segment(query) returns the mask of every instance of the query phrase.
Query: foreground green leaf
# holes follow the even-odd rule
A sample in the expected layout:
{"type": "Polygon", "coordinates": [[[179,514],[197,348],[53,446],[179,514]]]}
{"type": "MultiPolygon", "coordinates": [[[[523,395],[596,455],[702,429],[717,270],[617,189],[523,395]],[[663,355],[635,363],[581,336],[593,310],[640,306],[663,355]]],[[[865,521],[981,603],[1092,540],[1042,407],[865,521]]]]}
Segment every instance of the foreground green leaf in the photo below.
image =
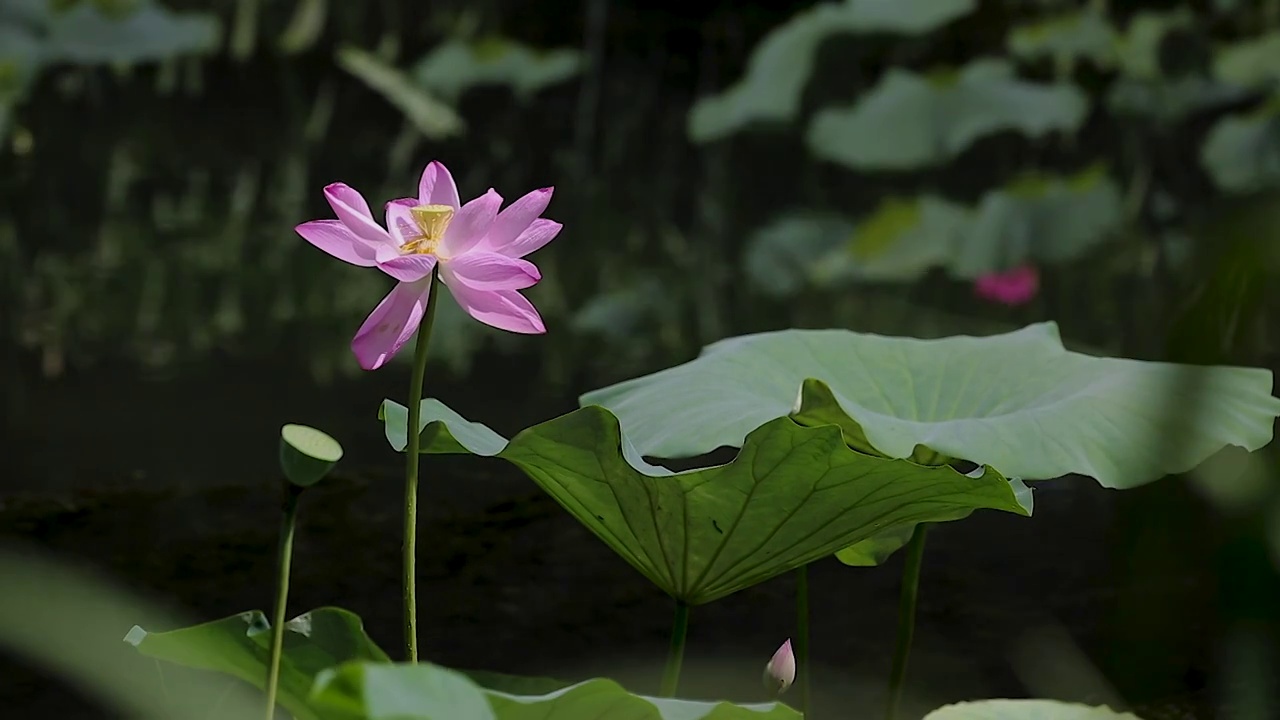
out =
{"type": "Polygon", "coordinates": [[[1052,700],[1014,699],[995,699],[958,703],[944,706],[929,713],[923,720],[1141,720],[1137,716],[1112,710],[1106,707],[1097,707],[1052,700]]]}
{"type": "Polygon", "coordinates": [[[334,720],[599,720],[606,718],[625,718],[629,720],[799,720],[799,713],[780,703],[737,705],[726,702],[702,702],[637,696],[608,679],[594,679],[541,695],[523,695],[484,690],[459,673],[429,664],[407,665],[383,665],[351,663],[326,673],[316,683],[315,698],[318,704],[337,713],[334,720]]]}
{"type": "MultiPolygon", "coordinates": [[[[145,720],[170,720],[197,717],[201,720],[242,720],[262,717],[262,696],[246,686],[229,687],[226,679],[200,674],[189,679],[158,678],[154,664],[121,647],[100,642],[101,637],[115,633],[140,616],[171,625],[179,622],[168,610],[85,568],[82,564],[48,548],[11,538],[0,544],[0,576],[8,580],[0,597],[0,653],[56,677],[62,687],[72,687],[96,709],[91,716],[145,720]],[[190,713],[192,707],[200,708],[198,716],[190,713]],[[157,679],[170,684],[158,687],[157,679]]],[[[8,695],[3,717],[66,718],[60,715],[39,715],[20,711],[8,695]]]]}
{"type": "MultiPolygon", "coordinates": [[[[485,426],[467,421],[436,400],[422,402],[422,446],[425,453],[469,453],[500,457],[516,465],[591,531],[665,592],[690,604],[705,604],[901,526],[955,519],[982,507],[1029,515],[1012,484],[989,467],[969,477],[949,467],[932,467],[860,453],[848,447],[840,427],[801,413],[794,419],[783,414],[748,431],[739,454],[730,464],[678,473],[648,464],[620,430],[616,417],[601,407],[586,407],[524,430],[509,442],[485,426]]],[[[407,409],[388,400],[380,410],[389,443],[399,452],[406,446],[407,409]]],[[[816,407],[827,391],[813,383],[809,395],[816,407]]]]}
{"type": "Polygon", "coordinates": [[[861,450],[903,459],[927,451],[991,466],[1010,477],[1045,479],[1076,473],[1090,476],[1106,487],[1128,488],[1191,469],[1229,444],[1253,451],[1269,444],[1280,401],[1272,396],[1272,372],[1263,369],[1193,366],[1093,357],[1065,350],[1054,323],[1042,323],[1001,335],[927,340],[861,334],[840,330],[790,330],[731,338],[707,346],[697,360],[583,395],[581,403],[606,407],[619,418],[624,434],[639,454],[671,458],[697,456],[723,446],[740,446],[754,429],[789,414],[806,379],[819,378],[829,385],[847,429],[857,427],[868,445],[854,444],[861,450]],[[1195,415],[1180,413],[1180,407],[1198,407],[1195,415]]]}
{"type": "Polygon", "coordinates": [[[324,671],[317,677],[311,701],[333,720],[493,720],[497,717],[493,712],[482,688],[461,673],[431,664],[398,665],[351,662],[324,671]]]}
{"type": "Polygon", "coordinates": [[[815,114],[806,136],[808,147],[817,157],[860,170],[913,170],[951,161],[978,139],[1003,131],[1016,131],[1034,138],[1053,132],[1074,133],[1083,124],[1089,105],[1083,92],[1069,83],[1041,84],[1018,79],[1011,64],[1004,60],[982,59],[973,61],[957,72],[927,76],[893,67],[876,86],[851,106],[826,108],[815,114]]]}
{"type": "MultiPolygon", "coordinates": [[[[389,662],[389,657],[368,638],[359,617],[345,610],[328,606],[300,615],[287,623],[280,671],[279,704],[299,720],[323,720],[331,716],[319,714],[308,699],[317,675],[328,668],[353,660],[389,662]]],[[[194,626],[165,632],[148,632],[135,625],[125,639],[144,655],[187,667],[219,672],[247,682],[261,689],[265,686],[270,637],[269,621],[257,610],[194,626]]]]}

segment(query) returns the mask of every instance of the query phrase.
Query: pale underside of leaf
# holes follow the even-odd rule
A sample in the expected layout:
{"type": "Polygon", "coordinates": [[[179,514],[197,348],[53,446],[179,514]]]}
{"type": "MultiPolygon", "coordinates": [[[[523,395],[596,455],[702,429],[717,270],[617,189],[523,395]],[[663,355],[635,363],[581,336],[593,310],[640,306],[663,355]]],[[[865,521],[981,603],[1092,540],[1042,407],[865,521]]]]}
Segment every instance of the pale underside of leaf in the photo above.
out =
{"type": "Polygon", "coordinates": [[[1040,323],[1009,333],[984,337],[959,336],[927,340],[854,333],[842,330],[790,330],[731,338],[707,346],[697,360],[585,394],[580,403],[606,407],[619,418],[627,438],[646,456],[673,458],[697,456],[723,446],[737,447],[754,427],[791,413],[799,390],[807,378],[819,378],[829,387],[849,424],[861,428],[871,447],[887,457],[907,458],[922,446],[942,455],[988,465],[1011,477],[1033,480],[1076,474],[1091,476],[1106,487],[1131,487],[1191,469],[1230,444],[1252,451],[1269,444],[1280,401],[1272,396],[1272,372],[1256,368],[1200,367],[1089,356],[1065,350],[1054,323],[1040,323]]]}

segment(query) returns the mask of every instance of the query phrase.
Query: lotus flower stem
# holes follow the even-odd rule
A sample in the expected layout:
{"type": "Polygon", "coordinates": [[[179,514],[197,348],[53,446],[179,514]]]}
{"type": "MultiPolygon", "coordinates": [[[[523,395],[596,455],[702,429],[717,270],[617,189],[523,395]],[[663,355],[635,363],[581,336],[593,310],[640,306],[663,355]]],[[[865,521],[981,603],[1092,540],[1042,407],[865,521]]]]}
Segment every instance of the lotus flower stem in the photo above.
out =
{"type": "Polygon", "coordinates": [[[801,713],[806,720],[812,720],[811,714],[810,675],[812,670],[810,665],[809,600],[809,590],[807,566],[802,566],[796,570],[796,607],[798,676],[800,685],[800,697],[801,713]]]}
{"type": "Polygon", "coordinates": [[[272,633],[266,692],[266,702],[265,719],[271,720],[274,716],[278,688],[288,594],[291,570],[291,563],[298,505],[299,499],[304,488],[293,483],[284,481],[284,495],[278,553],[278,569],[277,584],[271,629],[272,633]]]}
{"type": "Polygon", "coordinates": [[[416,567],[417,506],[420,460],[420,430],[421,404],[428,349],[440,288],[439,272],[435,270],[432,275],[431,292],[417,334],[409,392],[406,457],[403,558],[404,615],[406,656],[410,663],[416,663],[418,658],[416,567]]]}
{"type": "Polygon", "coordinates": [[[673,697],[677,691],[687,636],[689,606],[682,600],[677,599],[670,640],[670,646],[659,696],[666,697],[673,697]]]}
{"type": "Polygon", "coordinates": [[[924,550],[927,527],[926,523],[920,523],[916,527],[907,546],[907,552],[903,574],[899,604],[897,637],[892,662],[886,716],[887,720],[895,720],[902,698],[909,655],[913,637],[918,594],[919,580],[924,550]]]}

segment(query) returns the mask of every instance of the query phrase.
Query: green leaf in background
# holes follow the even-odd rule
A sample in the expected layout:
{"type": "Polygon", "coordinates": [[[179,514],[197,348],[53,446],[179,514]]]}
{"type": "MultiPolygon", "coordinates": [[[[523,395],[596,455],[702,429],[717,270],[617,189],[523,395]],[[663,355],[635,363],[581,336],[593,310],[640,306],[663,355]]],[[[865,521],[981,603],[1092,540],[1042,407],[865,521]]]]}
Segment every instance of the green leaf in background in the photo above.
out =
{"type": "Polygon", "coordinates": [[[107,7],[108,3],[78,3],[61,11],[55,11],[49,0],[9,0],[0,5],[0,141],[7,136],[9,120],[14,108],[22,101],[31,82],[46,65],[66,62],[86,65],[109,64],[132,64],[160,60],[183,54],[212,52],[219,42],[220,26],[215,16],[201,13],[174,13],[151,1],[139,0],[120,8],[107,7]]]}
{"type": "Polygon", "coordinates": [[[2,13],[9,12],[0,10],[0,85],[0,101],[10,101],[22,94],[26,87],[45,61],[47,50],[44,39],[37,34],[32,26],[20,21],[18,17],[10,17],[2,13]]]}
{"type": "Polygon", "coordinates": [[[790,330],[737,337],[713,343],[691,362],[585,394],[580,402],[601,405],[614,413],[637,453],[668,458],[696,456],[722,446],[739,446],[755,428],[791,413],[804,380],[818,377],[829,386],[849,425],[859,427],[872,448],[889,457],[911,457],[922,446],[940,454],[988,465],[1013,478],[1048,479],[1075,473],[1090,476],[1106,487],[1128,488],[1191,469],[1226,446],[1235,445],[1253,451],[1270,443],[1280,400],[1272,396],[1272,373],[1264,369],[1190,366],[1087,356],[1064,349],[1055,323],[1041,323],[1010,333],[985,337],[960,336],[928,340],[860,334],[842,330],[790,330]],[[1177,414],[1195,392],[1204,392],[1194,416],[1177,414]]]}
{"type": "Polygon", "coordinates": [[[1164,77],[1160,59],[1160,49],[1166,37],[1173,32],[1193,27],[1196,21],[1194,14],[1187,7],[1178,7],[1170,10],[1158,11],[1147,10],[1135,13],[1130,19],[1118,48],[1121,72],[1128,78],[1138,80],[1154,80],[1164,77]]]}
{"type": "Polygon", "coordinates": [[[294,12],[288,25],[279,38],[278,45],[284,54],[296,54],[312,48],[320,38],[323,32],[328,12],[328,0],[298,0],[295,5],[294,12]]]}
{"type": "Polygon", "coordinates": [[[815,114],[805,139],[814,156],[860,170],[911,170],[940,164],[955,158],[978,139],[1004,131],[1017,131],[1034,139],[1052,132],[1075,133],[1084,121],[1089,103],[1081,89],[1067,83],[1043,84],[1018,79],[1010,62],[996,59],[978,59],[955,73],[938,73],[928,76],[892,67],[875,87],[849,107],[828,107],[815,114]]]}
{"type": "Polygon", "coordinates": [[[1248,93],[1246,89],[1223,83],[1213,79],[1196,75],[1188,75],[1177,78],[1169,79],[1138,80],[1122,76],[1113,83],[1106,97],[1106,104],[1109,110],[1117,115],[1137,118],[1167,124],[1180,122],[1190,114],[1235,102],[1246,97],[1248,93]]]}
{"type": "Polygon", "coordinates": [[[28,89],[44,62],[44,46],[41,40],[20,26],[0,24],[0,142],[7,138],[11,115],[14,110],[25,97],[28,89]]]}
{"type": "Polygon", "coordinates": [[[843,261],[830,262],[827,272],[834,277],[838,271],[844,278],[871,281],[914,281],[933,266],[949,266],[956,251],[966,241],[971,212],[959,204],[937,197],[928,195],[908,200],[891,197],[882,201],[875,211],[857,226],[845,248],[843,261]]]}
{"type": "Polygon", "coordinates": [[[1117,60],[1120,36],[1103,9],[1095,3],[1087,7],[1012,28],[1007,38],[1006,45],[1011,55],[1024,60],[1047,58],[1068,66],[1084,59],[1104,69],[1112,68],[1117,60]]]}
{"type": "Polygon", "coordinates": [[[973,11],[976,7],[975,0],[848,0],[837,4],[822,4],[801,12],[771,31],[752,52],[744,77],[720,94],[699,99],[689,113],[688,134],[696,144],[724,138],[755,123],[781,123],[795,119],[801,94],[812,72],[812,65],[817,48],[826,38],[843,33],[892,33],[906,35],[927,34],[973,11]]]}
{"type": "Polygon", "coordinates": [[[1265,189],[1280,184],[1280,97],[1276,97],[1256,110],[1245,114],[1227,116],[1219,119],[1209,132],[1201,148],[1200,159],[1202,166],[1221,190],[1232,192],[1247,192],[1265,189]]]}
{"type": "Polygon", "coordinates": [[[572,49],[539,51],[509,39],[491,38],[474,43],[458,40],[450,40],[436,47],[418,62],[411,71],[414,79],[424,87],[455,103],[464,91],[472,87],[484,85],[503,85],[511,88],[518,98],[526,100],[541,89],[566,81],[581,72],[583,65],[582,52],[572,49]]]}
{"type": "Polygon", "coordinates": [[[63,61],[84,64],[133,64],[159,60],[183,54],[215,52],[220,41],[220,24],[213,14],[175,13],[155,2],[138,2],[130,13],[105,13],[96,3],[81,4],[62,13],[51,16],[48,27],[47,50],[51,62],[63,61]]]}
{"type": "Polygon", "coordinates": [[[923,720],[1141,720],[1133,714],[1117,712],[1106,707],[1096,707],[1053,700],[1017,699],[994,699],[958,703],[944,706],[929,713],[923,720]]]}
{"type": "Polygon", "coordinates": [[[913,198],[889,197],[856,225],[836,217],[799,214],[782,216],[756,233],[748,244],[745,260],[749,276],[777,295],[793,294],[806,285],[825,288],[853,282],[913,282],[933,267],[945,268],[954,277],[972,279],[1028,262],[1050,264],[1074,260],[1093,250],[1124,226],[1122,188],[1107,174],[1105,166],[1097,165],[1065,177],[1026,174],[985,194],[975,208],[930,195],[913,198]]]}
{"type": "Polygon", "coordinates": [[[1280,79],[1280,31],[1273,31],[1263,35],[1238,41],[1221,46],[1214,51],[1213,70],[1215,77],[1224,82],[1244,87],[1268,86],[1280,79]]]}
{"type": "MultiPolygon", "coordinates": [[[[462,451],[503,458],[519,467],[578,520],[661,589],[690,604],[708,603],[905,524],[943,521],[984,507],[1028,515],[1011,483],[989,467],[977,476],[966,476],[949,467],[931,467],[859,453],[849,448],[839,427],[826,423],[807,428],[783,414],[748,431],[738,455],[730,464],[678,473],[648,464],[620,432],[617,419],[602,407],[586,407],[527,429],[508,442],[483,425],[467,422],[436,400],[422,401],[423,453],[456,453],[462,451]]],[[[388,400],[380,410],[389,443],[399,452],[406,446],[407,408],[388,400]]],[[[683,423],[700,408],[682,404],[683,423]]]]}
{"type": "Polygon", "coordinates": [[[852,222],[838,215],[808,212],[780,215],[752,234],[747,243],[744,254],[744,268],[752,288],[774,297],[786,297],[793,296],[812,284],[820,285],[819,274],[825,268],[838,267],[854,229],[852,222]]]}
{"type": "Polygon", "coordinates": [[[406,73],[388,64],[376,55],[352,46],[345,46],[338,49],[337,60],[340,67],[360,80],[401,111],[408,120],[426,137],[432,139],[443,139],[462,133],[466,124],[453,108],[442,102],[406,73]]]}
{"type": "Polygon", "coordinates": [[[629,284],[595,296],[580,306],[571,319],[571,327],[576,332],[586,334],[596,334],[621,341],[636,337],[637,333],[642,332],[645,321],[660,315],[672,305],[670,289],[658,278],[651,276],[639,276],[629,284]]]}
{"type": "Polygon", "coordinates": [[[780,702],[751,705],[647,697],[631,694],[609,679],[593,679],[542,695],[524,695],[484,690],[457,672],[429,664],[393,665],[350,663],[325,674],[317,681],[315,701],[336,712],[334,720],[600,720],[604,718],[625,718],[629,720],[800,720],[800,714],[780,702]]]}
{"type": "Polygon", "coordinates": [[[1065,262],[1082,256],[1110,237],[1124,222],[1123,190],[1108,174],[1106,165],[1097,164],[1071,176],[1059,177],[1036,174],[1023,175],[1004,187],[986,193],[975,210],[963,241],[956,246],[949,269],[957,277],[973,279],[992,271],[1018,265],[1028,261],[1047,264],[1065,262]]]}
{"type": "Polygon", "coordinates": [[[1246,94],[1244,87],[1197,73],[1187,73],[1172,77],[1165,75],[1161,62],[1161,49],[1172,32],[1193,32],[1197,22],[1196,15],[1184,6],[1164,11],[1141,11],[1132,16],[1117,46],[1119,77],[1112,83],[1106,99],[1107,108],[1118,115],[1133,117],[1167,124],[1179,122],[1189,114],[1238,100],[1246,94]]]}
{"type": "MultiPolygon", "coordinates": [[[[148,632],[136,625],[124,639],[146,656],[187,667],[219,672],[247,682],[261,689],[265,684],[270,639],[269,622],[260,611],[250,611],[219,620],[166,632],[148,632]]],[[[299,720],[323,720],[329,717],[316,711],[308,699],[316,676],[323,670],[348,661],[358,660],[387,663],[389,657],[369,639],[358,616],[338,608],[319,608],[287,622],[280,672],[279,703],[299,720]]]]}

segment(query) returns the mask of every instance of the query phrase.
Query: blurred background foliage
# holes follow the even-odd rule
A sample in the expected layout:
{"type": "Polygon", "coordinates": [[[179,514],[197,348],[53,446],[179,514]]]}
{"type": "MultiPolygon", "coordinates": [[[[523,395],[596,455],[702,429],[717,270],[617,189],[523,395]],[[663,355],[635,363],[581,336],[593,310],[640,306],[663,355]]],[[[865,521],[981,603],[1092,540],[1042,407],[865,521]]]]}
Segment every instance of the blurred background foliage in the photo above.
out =
{"type": "MultiPolygon", "coordinates": [[[[0,7],[0,188],[2,332],[47,375],[113,361],[154,369],[217,357],[291,354],[306,358],[319,381],[355,372],[347,340],[389,284],[384,278],[334,263],[292,234],[293,224],[328,214],[321,186],[342,179],[374,199],[405,195],[425,161],[437,157],[453,168],[466,195],[494,186],[509,197],[552,183],[558,188],[549,214],[567,227],[539,259],[545,280],[530,292],[552,328],[547,342],[487,331],[450,306],[442,311],[436,355],[464,378],[477,352],[512,354],[531,360],[548,388],[597,384],[673,362],[726,335],[787,326],[832,326],[921,336],[1002,330],[1045,316],[1059,320],[1066,336],[1107,351],[1148,357],[1162,354],[1170,320],[1204,293],[1206,261],[1224,245],[1242,208],[1268,219],[1280,177],[1280,4],[1273,2],[1056,2],[1052,0],[869,0],[748,6],[708,2],[678,14],[632,2],[535,3],[459,2],[430,3],[237,0],[10,0],[0,7]],[[1043,294],[1029,306],[1011,310],[970,299],[974,278],[1029,263],[1043,268],[1043,294]]],[[[1249,320],[1247,356],[1274,358],[1273,297],[1249,320]]],[[[1275,250],[1249,268],[1269,273],[1275,250]]],[[[1275,233],[1265,221],[1249,232],[1275,233]]]]}

